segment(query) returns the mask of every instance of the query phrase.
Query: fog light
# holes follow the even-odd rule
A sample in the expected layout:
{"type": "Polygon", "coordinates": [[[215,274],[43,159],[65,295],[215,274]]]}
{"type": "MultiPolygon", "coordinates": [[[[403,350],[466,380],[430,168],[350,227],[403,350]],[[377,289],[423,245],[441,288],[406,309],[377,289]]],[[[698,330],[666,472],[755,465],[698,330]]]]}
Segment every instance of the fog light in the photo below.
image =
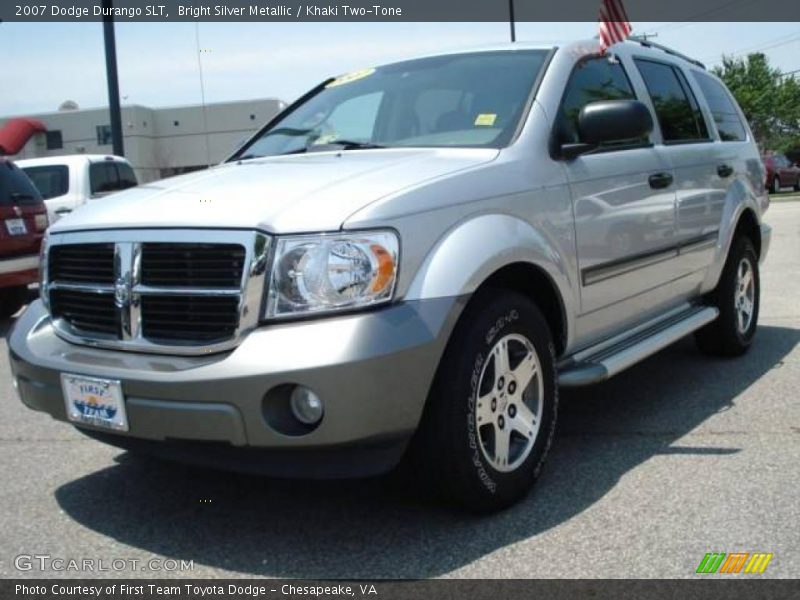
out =
{"type": "Polygon", "coordinates": [[[292,413],[296,419],[307,425],[313,425],[320,421],[323,415],[324,409],[322,401],[314,392],[309,389],[302,386],[296,386],[292,391],[290,397],[290,405],[292,413]]]}

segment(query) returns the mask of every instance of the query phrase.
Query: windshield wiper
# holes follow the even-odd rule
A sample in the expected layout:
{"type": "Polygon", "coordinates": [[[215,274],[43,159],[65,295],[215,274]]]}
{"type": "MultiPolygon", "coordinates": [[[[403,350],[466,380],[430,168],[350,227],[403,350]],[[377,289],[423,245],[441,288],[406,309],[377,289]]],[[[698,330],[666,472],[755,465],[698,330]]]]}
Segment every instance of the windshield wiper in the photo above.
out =
{"type": "Polygon", "coordinates": [[[382,149],[387,147],[385,146],[369,142],[363,142],[341,139],[336,139],[324,145],[332,145],[343,146],[345,150],[360,149],[382,149]]]}
{"type": "Polygon", "coordinates": [[[321,151],[329,151],[333,148],[338,148],[344,150],[377,149],[387,148],[387,146],[380,145],[368,142],[361,142],[349,140],[334,140],[323,144],[319,144],[301,147],[296,149],[285,152],[279,154],[279,156],[305,153],[321,151]]]}

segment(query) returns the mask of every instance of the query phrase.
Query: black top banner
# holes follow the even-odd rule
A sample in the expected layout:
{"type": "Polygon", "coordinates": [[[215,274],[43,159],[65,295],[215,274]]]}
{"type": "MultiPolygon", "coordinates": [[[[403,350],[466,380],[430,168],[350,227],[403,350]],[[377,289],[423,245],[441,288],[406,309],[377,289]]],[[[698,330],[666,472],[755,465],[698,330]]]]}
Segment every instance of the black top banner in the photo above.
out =
{"type": "MultiPolygon", "coordinates": [[[[293,0],[156,0],[150,4],[135,0],[55,0],[45,1],[3,0],[0,4],[0,20],[9,22],[64,21],[97,21],[110,17],[118,21],[155,22],[184,21],[264,21],[287,22],[293,21],[408,22],[508,22],[512,9],[517,22],[597,21],[601,0],[293,0]]],[[[630,21],[718,21],[729,22],[797,20],[800,16],[796,0],[629,0],[625,5],[630,21]]]]}

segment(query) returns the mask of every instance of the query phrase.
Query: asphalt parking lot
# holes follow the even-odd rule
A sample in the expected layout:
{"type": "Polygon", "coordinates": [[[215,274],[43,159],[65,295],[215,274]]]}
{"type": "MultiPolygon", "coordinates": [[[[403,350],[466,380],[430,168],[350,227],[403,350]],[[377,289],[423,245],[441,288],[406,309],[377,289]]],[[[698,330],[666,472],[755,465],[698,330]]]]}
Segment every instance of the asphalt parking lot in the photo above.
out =
{"type": "Polygon", "coordinates": [[[173,573],[123,570],[94,576],[385,578],[460,577],[628,577],[657,578],[692,577],[705,552],[770,552],[775,555],[762,577],[800,577],[800,401],[800,201],[774,202],[765,219],[775,228],[771,251],[763,270],[760,328],[750,354],[730,361],[702,357],[688,338],[601,386],[562,394],[560,431],[538,488],[522,504],[493,517],[477,518],[434,505],[392,477],[346,482],[289,482],[189,468],[136,458],[83,437],[68,426],[23,408],[12,391],[4,338],[10,323],[0,323],[0,577],[77,577],[93,573],[18,571],[13,558],[21,554],[47,554],[53,557],[140,560],[163,558],[193,560],[194,571],[173,573]]]}

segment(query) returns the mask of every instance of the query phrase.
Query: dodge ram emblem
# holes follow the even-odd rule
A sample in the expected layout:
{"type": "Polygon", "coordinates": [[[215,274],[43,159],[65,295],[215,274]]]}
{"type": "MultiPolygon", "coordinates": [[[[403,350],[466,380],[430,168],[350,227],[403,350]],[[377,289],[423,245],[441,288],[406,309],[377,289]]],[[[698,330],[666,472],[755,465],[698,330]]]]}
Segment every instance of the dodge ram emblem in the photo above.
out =
{"type": "Polygon", "coordinates": [[[115,305],[119,308],[124,308],[128,306],[130,301],[130,287],[125,279],[120,278],[115,281],[114,290],[115,305]]]}

